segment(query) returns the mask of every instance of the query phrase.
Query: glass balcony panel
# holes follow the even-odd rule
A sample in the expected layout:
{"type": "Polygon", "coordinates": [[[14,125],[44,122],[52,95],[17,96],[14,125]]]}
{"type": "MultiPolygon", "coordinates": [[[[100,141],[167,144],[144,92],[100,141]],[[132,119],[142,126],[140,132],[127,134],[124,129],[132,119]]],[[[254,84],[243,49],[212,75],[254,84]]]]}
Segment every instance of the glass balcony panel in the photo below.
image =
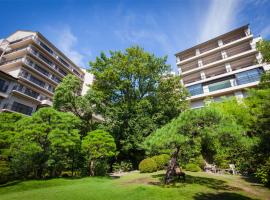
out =
{"type": "Polygon", "coordinates": [[[261,68],[250,70],[236,74],[236,81],[238,85],[239,85],[255,82],[260,80],[261,76],[261,75],[263,72],[264,71],[261,68]]]}
{"type": "Polygon", "coordinates": [[[203,89],[201,84],[197,84],[192,86],[187,87],[188,90],[192,97],[193,96],[198,95],[203,93],[203,89]]]}
{"type": "Polygon", "coordinates": [[[224,81],[216,83],[209,85],[208,86],[209,92],[213,92],[214,91],[223,89],[231,87],[231,83],[230,80],[225,80],[227,81],[224,81]]]}

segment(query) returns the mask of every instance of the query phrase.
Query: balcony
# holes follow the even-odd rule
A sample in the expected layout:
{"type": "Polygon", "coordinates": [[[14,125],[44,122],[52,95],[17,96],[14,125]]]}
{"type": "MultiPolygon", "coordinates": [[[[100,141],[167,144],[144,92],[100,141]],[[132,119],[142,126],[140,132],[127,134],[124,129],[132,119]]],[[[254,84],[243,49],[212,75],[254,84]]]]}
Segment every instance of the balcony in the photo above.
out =
{"type": "Polygon", "coordinates": [[[201,70],[206,69],[217,66],[218,65],[220,65],[227,62],[231,62],[237,60],[235,59],[240,59],[248,56],[253,55],[257,53],[257,51],[256,49],[253,49],[246,51],[229,57],[219,60],[215,62],[210,63],[206,65],[201,66],[203,67],[199,67],[186,71],[182,72],[182,75],[186,75],[194,73],[201,70]]]}
{"type": "Polygon", "coordinates": [[[11,104],[8,104],[10,103],[4,105],[3,107],[3,111],[13,112],[17,112],[27,115],[31,115],[33,111],[33,108],[29,106],[19,103],[15,101],[11,104]]]}
{"type": "Polygon", "coordinates": [[[177,62],[177,65],[182,65],[184,64],[192,61],[203,57],[214,53],[219,52],[222,50],[226,49],[226,48],[234,46],[243,42],[249,41],[252,40],[253,36],[254,35],[249,35],[247,36],[239,37],[239,39],[236,38],[231,40],[230,39],[224,42],[223,40],[223,46],[218,46],[215,48],[202,53],[203,52],[199,53],[201,54],[195,55],[195,48],[191,53],[190,51],[189,56],[183,57],[180,56],[180,61],[177,62]]]}
{"type": "Polygon", "coordinates": [[[208,96],[212,96],[216,95],[219,96],[224,93],[242,89],[250,87],[257,85],[260,79],[261,75],[263,71],[261,68],[257,68],[253,69],[236,74],[235,74],[234,78],[214,83],[202,85],[203,84],[198,84],[191,86],[187,87],[191,94],[191,95],[190,99],[194,100],[195,99],[199,99],[204,98],[208,96]],[[203,93],[202,91],[201,87],[202,89],[203,87],[203,93]]]}
{"type": "Polygon", "coordinates": [[[1,62],[0,65],[3,65],[12,64],[22,60],[23,57],[17,57],[19,58],[3,61],[5,62],[1,62]]]}
{"type": "Polygon", "coordinates": [[[60,83],[55,80],[53,78],[54,75],[52,75],[46,70],[41,67],[39,67],[41,66],[35,63],[31,60],[27,58],[24,60],[24,64],[35,71],[35,72],[39,74],[45,78],[49,80],[53,81],[54,84],[57,84],[60,83]]]}
{"type": "Polygon", "coordinates": [[[208,88],[209,92],[213,92],[214,91],[223,89],[227,88],[232,87],[232,85],[230,81],[231,80],[227,80],[225,81],[224,81],[216,83],[209,85],[208,84],[208,88]]]}

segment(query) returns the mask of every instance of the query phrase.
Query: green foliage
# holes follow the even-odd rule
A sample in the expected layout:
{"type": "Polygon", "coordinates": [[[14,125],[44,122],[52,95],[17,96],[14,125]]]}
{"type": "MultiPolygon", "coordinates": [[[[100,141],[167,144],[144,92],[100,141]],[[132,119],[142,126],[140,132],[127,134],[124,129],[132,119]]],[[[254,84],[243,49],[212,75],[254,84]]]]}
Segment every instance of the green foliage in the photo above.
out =
{"type": "Polygon", "coordinates": [[[52,176],[60,175],[63,170],[70,167],[74,164],[72,160],[74,149],[79,147],[80,137],[76,128],[80,122],[75,116],[69,113],[60,113],[51,108],[42,108],[31,116],[18,121],[16,131],[10,150],[10,155],[12,158],[12,167],[16,175],[28,177],[30,175],[36,178],[40,178],[44,176],[47,171],[52,176]]]}
{"type": "Polygon", "coordinates": [[[97,167],[97,161],[105,160],[116,155],[116,146],[114,140],[114,139],[108,132],[101,130],[96,130],[91,132],[90,132],[83,138],[82,143],[82,150],[88,163],[89,169],[89,175],[95,175],[95,170],[97,167]]]}
{"type": "Polygon", "coordinates": [[[113,171],[116,172],[126,172],[131,171],[133,167],[131,162],[129,161],[122,161],[119,163],[114,163],[112,167],[113,167],[113,171]]]}
{"type": "Polygon", "coordinates": [[[192,163],[196,164],[197,165],[202,169],[204,169],[205,165],[205,161],[202,156],[201,154],[200,156],[199,156],[195,158],[190,159],[189,162],[192,163]]]}
{"type": "Polygon", "coordinates": [[[143,160],[139,163],[139,171],[142,173],[149,173],[157,171],[158,167],[157,169],[157,165],[154,159],[150,158],[147,158],[143,160]]]}
{"type": "Polygon", "coordinates": [[[256,177],[260,179],[262,183],[263,183],[268,186],[270,186],[270,157],[269,157],[264,164],[260,165],[258,168],[256,172],[256,177]]]}
{"type": "Polygon", "coordinates": [[[190,163],[185,166],[185,170],[193,172],[197,172],[201,171],[201,169],[198,165],[193,163],[190,163]]]}
{"type": "Polygon", "coordinates": [[[230,114],[224,112],[216,106],[211,106],[195,110],[189,110],[184,112],[177,118],[168,124],[151,134],[146,140],[144,144],[146,149],[151,153],[156,153],[164,151],[166,149],[170,149],[172,153],[178,147],[180,151],[179,155],[180,164],[182,165],[191,162],[200,166],[203,167],[205,160],[211,163],[216,163],[219,165],[224,165],[221,163],[233,163],[239,166],[246,166],[250,164],[246,161],[250,157],[252,148],[255,142],[245,134],[245,129],[236,123],[237,119],[230,114]]]}
{"type": "Polygon", "coordinates": [[[158,58],[138,47],[127,48],[124,52],[118,51],[111,51],[110,56],[106,56],[103,52],[95,61],[90,63],[90,72],[94,74],[95,80],[92,88],[98,95],[103,107],[102,114],[105,119],[105,126],[107,130],[111,132],[115,139],[119,150],[119,160],[130,159],[136,165],[144,156],[144,151],[141,144],[148,135],[162,125],[166,123],[176,116],[186,108],[187,104],[185,100],[187,93],[180,83],[179,78],[170,76],[164,76],[168,71],[170,67],[166,63],[166,57],[158,58]]]}
{"type": "Polygon", "coordinates": [[[86,95],[82,96],[81,94],[82,82],[75,76],[70,74],[63,78],[62,82],[56,87],[54,95],[53,106],[57,110],[65,112],[71,112],[82,120],[80,129],[81,129],[83,135],[90,130],[92,130],[96,127],[97,123],[93,118],[93,114],[97,113],[98,103],[98,99],[91,89],[89,90],[86,95]]]}
{"type": "Polygon", "coordinates": [[[153,156],[152,158],[156,163],[157,165],[157,169],[160,170],[164,169],[164,168],[168,163],[170,159],[170,156],[166,154],[160,154],[162,155],[153,156]]]}
{"type": "Polygon", "coordinates": [[[260,41],[256,44],[257,48],[261,53],[263,57],[263,61],[266,62],[268,62],[269,64],[270,60],[270,41],[268,40],[262,40],[260,41]]]}

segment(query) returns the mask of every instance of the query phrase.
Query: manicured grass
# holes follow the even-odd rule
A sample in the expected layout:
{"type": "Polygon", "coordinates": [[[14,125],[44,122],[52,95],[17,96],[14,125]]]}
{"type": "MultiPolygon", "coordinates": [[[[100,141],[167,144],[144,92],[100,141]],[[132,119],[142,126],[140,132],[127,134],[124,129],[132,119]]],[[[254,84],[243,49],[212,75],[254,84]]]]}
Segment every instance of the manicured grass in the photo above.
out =
{"type": "Polygon", "coordinates": [[[160,181],[163,172],[159,172],[150,174],[141,174],[137,172],[134,172],[117,179],[105,178],[100,178],[96,177],[92,178],[70,179],[66,179],[62,178],[49,180],[14,182],[0,187],[0,199],[3,200],[9,199],[16,200],[16,199],[23,200],[43,200],[51,199],[64,200],[78,199],[82,200],[86,199],[97,200],[160,200],[170,199],[177,200],[193,199],[197,200],[202,199],[224,199],[228,200],[237,199],[243,200],[256,199],[267,199],[270,195],[270,190],[260,185],[249,182],[238,176],[208,174],[203,172],[187,173],[187,179],[185,183],[181,181],[177,181],[173,184],[169,186],[164,186],[160,181]]]}

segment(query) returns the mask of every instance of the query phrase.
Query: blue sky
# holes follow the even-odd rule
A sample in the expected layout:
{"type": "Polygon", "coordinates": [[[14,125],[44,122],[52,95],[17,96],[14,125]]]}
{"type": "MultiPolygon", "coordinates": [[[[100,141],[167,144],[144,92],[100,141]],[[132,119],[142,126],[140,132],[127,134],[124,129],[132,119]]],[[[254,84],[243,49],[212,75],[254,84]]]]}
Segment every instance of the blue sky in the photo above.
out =
{"type": "Polygon", "coordinates": [[[97,1],[75,0],[0,0],[1,15],[0,26],[0,38],[6,37],[17,29],[21,29],[39,31],[80,66],[87,68],[89,60],[94,60],[96,56],[99,56],[101,51],[118,50],[122,50],[132,45],[140,45],[146,50],[153,53],[157,56],[161,56],[168,55],[168,62],[175,70],[175,53],[242,25],[249,23],[253,33],[256,36],[260,35],[268,39],[270,38],[270,0],[154,0],[124,0],[120,1],[108,0],[95,0],[97,1]]]}

